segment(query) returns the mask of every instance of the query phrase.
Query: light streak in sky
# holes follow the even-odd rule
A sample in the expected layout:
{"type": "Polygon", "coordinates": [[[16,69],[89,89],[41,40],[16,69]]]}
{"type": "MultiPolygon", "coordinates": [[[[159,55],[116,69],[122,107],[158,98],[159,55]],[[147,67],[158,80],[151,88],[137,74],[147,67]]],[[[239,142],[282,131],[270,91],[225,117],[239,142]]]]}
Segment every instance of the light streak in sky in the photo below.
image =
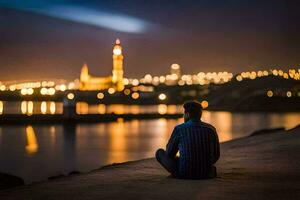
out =
{"type": "Polygon", "coordinates": [[[23,0],[0,0],[0,7],[6,7],[21,10],[27,11],[65,20],[86,24],[109,29],[111,30],[128,33],[142,33],[146,31],[149,27],[150,23],[138,18],[120,13],[115,12],[101,11],[99,10],[68,3],[65,1],[58,0],[54,1],[30,0],[25,1],[23,0]]]}

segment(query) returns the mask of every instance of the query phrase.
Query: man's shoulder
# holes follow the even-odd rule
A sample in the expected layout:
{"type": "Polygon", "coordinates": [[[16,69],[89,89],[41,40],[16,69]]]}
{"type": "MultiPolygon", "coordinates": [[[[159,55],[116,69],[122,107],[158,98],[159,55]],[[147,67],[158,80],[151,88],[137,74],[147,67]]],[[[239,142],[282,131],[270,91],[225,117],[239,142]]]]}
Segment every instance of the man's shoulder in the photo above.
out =
{"type": "Polygon", "coordinates": [[[216,132],[216,128],[212,125],[208,123],[206,123],[202,121],[200,121],[200,122],[195,125],[196,124],[186,123],[182,123],[176,126],[175,126],[174,130],[178,131],[191,127],[196,127],[194,126],[201,128],[207,128],[213,131],[214,132],[216,132]]]}
{"type": "Polygon", "coordinates": [[[208,123],[201,121],[200,124],[201,128],[202,127],[208,128],[214,131],[215,132],[216,132],[216,128],[212,125],[208,123]]]}
{"type": "Polygon", "coordinates": [[[176,125],[174,129],[177,130],[179,130],[187,127],[189,126],[185,123],[181,123],[181,124],[176,125]]]}

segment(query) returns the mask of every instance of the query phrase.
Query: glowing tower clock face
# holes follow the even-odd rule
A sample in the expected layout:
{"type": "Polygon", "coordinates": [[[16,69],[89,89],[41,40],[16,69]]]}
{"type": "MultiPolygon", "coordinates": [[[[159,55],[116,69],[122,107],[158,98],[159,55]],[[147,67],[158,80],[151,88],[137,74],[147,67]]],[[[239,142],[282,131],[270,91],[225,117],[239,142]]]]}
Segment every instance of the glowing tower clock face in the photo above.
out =
{"type": "Polygon", "coordinates": [[[114,55],[121,55],[122,52],[121,49],[117,48],[116,47],[113,51],[114,55]]]}

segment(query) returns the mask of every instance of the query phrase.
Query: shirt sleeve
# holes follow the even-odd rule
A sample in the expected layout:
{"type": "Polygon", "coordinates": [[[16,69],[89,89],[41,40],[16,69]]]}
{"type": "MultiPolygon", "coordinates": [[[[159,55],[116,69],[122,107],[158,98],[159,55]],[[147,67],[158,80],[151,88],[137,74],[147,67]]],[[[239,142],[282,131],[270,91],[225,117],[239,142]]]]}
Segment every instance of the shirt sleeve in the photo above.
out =
{"type": "Polygon", "coordinates": [[[214,165],[217,162],[220,157],[220,147],[218,135],[216,131],[214,131],[214,135],[213,139],[214,138],[212,142],[212,150],[213,154],[213,158],[212,160],[214,165]]]}
{"type": "Polygon", "coordinates": [[[175,158],[178,151],[179,137],[179,132],[176,128],[176,126],[173,131],[166,147],[166,151],[167,155],[171,158],[175,158]]]}

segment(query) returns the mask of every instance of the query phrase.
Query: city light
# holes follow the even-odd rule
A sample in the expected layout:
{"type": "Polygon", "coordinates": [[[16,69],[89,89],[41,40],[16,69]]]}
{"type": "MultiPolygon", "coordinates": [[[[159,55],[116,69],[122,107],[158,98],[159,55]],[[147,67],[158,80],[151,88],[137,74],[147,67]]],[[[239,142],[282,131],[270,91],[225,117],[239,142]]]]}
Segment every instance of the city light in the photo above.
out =
{"type": "Polygon", "coordinates": [[[27,126],[26,129],[26,134],[27,144],[25,148],[27,153],[29,154],[33,154],[37,152],[38,150],[38,145],[36,135],[32,126],[27,126]]]}
{"type": "Polygon", "coordinates": [[[273,92],[270,90],[267,91],[267,96],[269,97],[273,97],[273,92]]]}
{"type": "Polygon", "coordinates": [[[22,101],[21,104],[21,110],[22,114],[25,114],[29,116],[33,115],[33,102],[31,101],[22,101]]]}
{"type": "Polygon", "coordinates": [[[99,99],[103,99],[104,98],[104,94],[101,92],[100,91],[97,95],[98,100],[99,99]]]}
{"type": "Polygon", "coordinates": [[[55,114],[56,110],[56,106],[55,102],[49,102],[43,101],[41,104],[41,113],[43,114],[47,114],[48,112],[48,103],[50,104],[49,107],[50,114],[55,114]]]}
{"type": "Polygon", "coordinates": [[[27,102],[26,101],[22,101],[21,104],[21,110],[22,114],[26,114],[27,112],[27,102]]]}
{"type": "Polygon", "coordinates": [[[20,91],[21,95],[32,95],[34,92],[35,91],[31,88],[22,88],[20,91]]]}
{"type": "Polygon", "coordinates": [[[131,93],[130,89],[125,89],[124,92],[125,95],[129,95],[131,93]]]}
{"type": "Polygon", "coordinates": [[[158,100],[164,100],[168,97],[163,93],[159,94],[158,98],[160,99],[158,100]]]}
{"type": "Polygon", "coordinates": [[[79,114],[88,114],[89,110],[89,104],[88,104],[85,102],[79,102],[77,103],[76,104],[76,112],[79,114]]]}
{"type": "Polygon", "coordinates": [[[105,114],[106,112],[106,105],[102,104],[99,104],[98,107],[98,113],[101,114],[105,114]]]}
{"type": "Polygon", "coordinates": [[[27,95],[27,90],[28,89],[25,88],[21,89],[21,95],[27,95]]]}
{"type": "Polygon", "coordinates": [[[56,110],[56,106],[55,102],[50,102],[49,111],[50,109],[50,114],[55,114],[56,110]]]}
{"type": "Polygon", "coordinates": [[[139,80],[137,79],[133,79],[131,83],[134,87],[135,86],[139,85],[139,80]]]}
{"type": "Polygon", "coordinates": [[[46,95],[48,91],[47,88],[41,88],[40,92],[42,95],[46,95]]]}
{"type": "Polygon", "coordinates": [[[10,91],[15,91],[16,90],[16,86],[15,85],[11,85],[9,88],[10,91]]]}
{"type": "Polygon", "coordinates": [[[57,90],[64,91],[67,89],[66,85],[64,84],[61,85],[60,84],[57,90]]]}
{"type": "Polygon", "coordinates": [[[122,50],[118,48],[119,49],[114,49],[113,51],[114,55],[121,55],[122,54],[122,50]]]}
{"type": "Polygon", "coordinates": [[[145,84],[146,83],[151,83],[152,81],[152,76],[150,74],[146,74],[144,77],[145,84]]]}
{"type": "Polygon", "coordinates": [[[158,113],[162,115],[167,113],[167,107],[168,109],[167,105],[163,104],[159,104],[158,107],[158,113]]]}
{"type": "Polygon", "coordinates": [[[240,75],[239,74],[236,78],[237,81],[242,81],[243,79],[244,78],[240,75]]]}
{"type": "Polygon", "coordinates": [[[69,93],[68,92],[67,97],[69,100],[73,100],[75,97],[74,93],[69,93]]]}
{"type": "Polygon", "coordinates": [[[0,115],[4,114],[3,113],[4,107],[3,101],[0,101],[0,115]]]}
{"type": "Polygon", "coordinates": [[[27,92],[28,95],[32,95],[34,92],[35,91],[31,88],[29,88],[28,87],[27,92]]]}
{"type": "Polygon", "coordinates": [[[55,88],[50,87],[52,88],[46,88],[44,87],[40,89],[41,96],[42,95],[50,95],[51,96],[55,94],[56,92],[55,88]]]}
{"type": "Polygon", "coordinates": [[[42,114],[46,114],[47,112],[47,104],[44,100],[41,104],[41,112],[42,114]]]}
{"type": "Polygon", "coordinates": [[[205,109],[209,106],[209,105],[208,101],[204,100],[201,102],[201,105],[204,110],[205,109]]]}
{"type": "Polygon", "coordinates": [[[124,85],[128,85],[129,83],[129,79],[125,78],[123,79],[124,85]]]}
{"type": "Polygon", "coordinates": [[[49,88],[48,91],[49,96],[50,95],[54,95],[56,92],[54,88],[49,88]]]}
{"type": "MultiPolygon", "coordinates": [[[[233,74],[225,71],[221,72],[199,72],[196,74],[185,74],[181,75],[180,66],[176,64],[171,65],[171,70],[170,74],[157,76],[154,76],[150,74],[146,74],[143,78],[139,79],[123,78],[122,80],[123,86],[119,87],[117,91],[115,87],[107,88],[108,93],[112,94],[122,89],[125,95],[132,93],[127,90],[123,90],[124,85],[141,86],[144,84],[152,84],[154,87],[160,84],[173,85],[177,85],[181,86],[188,85],[207,85],[212,83],[215,84],[223,84],[228,82],[232,80],[233,74]]],[[[4,91],[8,90],[12,92],[18,90],[22,96],[34,94],[36,88],[40,89],[40,95],[48,95],[52,96],[56,94],[56,91],[60,91],[64,92],[68,89],[73,90],[79,89],[80,81],[77,79],[73,81],[66,84],[61,83],[57,84],[53,81],[29,82],[8,84],[0,83],[0,91],[4,91]]],[[[248,79],[253,80],[258,78],[262,78],[268,76],[274,76],[279,78],[286,79],[300,80],[300,69],[289,69],[285,71],[281,69],[271,69],[269,70],[245,71],[235,75],[235,79],[240,82],[248,79]]],[[[136,90],[132,89],[134,91],[141,91],[142,86],[136,90]]],[[[104,77],[103,81],[108,81],[107,77],[104,77]]],[[[91,80],[97,82],[98,80],[91,80]]],[[[99,81],[102,81],[101,77],[99,81]]],[[[151,92],[150,90],[147,92],[151,92]]]]}
{"type": "Polygon", "coordinates": [[[138,99],[140,95],[139,94],[138,92],[133,92],[135,93],[131,93],[133,94],[131,95],[133,99],[138,99]]]}
{"type": "Polygon", "coordinates": [[[242,81],[244,79],[249,79],[253,80],[257,78],[263,78],[261,77],[272,75],[277,77],[281,77],[285,79],[290,79],[299,80],[300,75],[300,71],[298,68],[298,73],[296,69],[289,69],[288,72],[284,72],[283,70],[279,69],[273,69],[268,71],[266,70],[262,71],[260,70],[256,72],[257,71],[249,71],[243,72],[237,75],[236,78],[238,81],[242,81]]]}
{"type": "Polygon", "coordinates": [[[113,88],[109,88],[108,91],[109,94],[114,94],[115,93],[115,89],[113,88]]]}
{"type": "Polygon", "coordinates": [[[32,101],[28,101],[27,104],[27,115],[29,116],[33,115],[33,102],[32,101]]]}
{"type": "Polygon", "coordinates": [[[1,85],[0,88],[1,91],[5,91],[6,90],[6,86],[5,85],[1,85]]]}
{"type": "MultiPolygon", "coordinates": [[[[56,99],[59,99],[61,94],[66,95],[67,99],[71,100],[75,98],[75,94],[72,92],[63,93],[69,90],[80,90],[79,95],[81,95],[81,91],[99,91],[95,98],[101,100],[105,98],[110,99],[106,93],[111,95],[121,91],[124,95],[129,96],[134,100],[139,99],[141,94],[146,97],[156,96],[161,103],[167,99],[166,91],[157,90],[156,87],[175,86],[199,86],[199,91],[192,89],[181,93],[190,97],[198,98],[196,97],[210,93],[210,85],[218,85],[227,83],[233,80],[239,82],[266,78],[267,77],[276,77],[276,79],[289,80],[287,79],[300,80],[300,69],[295,69],[291,68],[287,70],[275,69],[243,71],[235,75],[226,71],[215,71],[205,72],[201,71],[194,74],[182,74],[180,65],[176,63],[171,64],[169,73],[162,75],[145,74],[142,78],[128,78],[124,77],[122,47],[119,39],[117,39],[113,48],[113,65],[112,74],[104,77],[98,77],[90,75],[87,64],[84,64],[81,70],[80,78],[69,82],[62,80],[52,81],[54,80],[47,80],[32,82],[27,82],[17,83],[13,82],[9,83],[0,82],[0,90],[4,91],[8,90],[12,92],[16,91],[23,96],[32,95],[38,91],[34,98],[39,95],[46,96],[55,96],[56,99]]],[[[266,95],[273,98],[274,93],[281,96],[292,97],[294,92],[297,98],[300,92],[294,88],[287,88],[291,91],[284,92],[277,90],[273,91],[269,90],[266,95]]],[[[41,102],[41,113],[44,114],[50,113],[55,115],[56,109],[56,105],[54,102],[50,103],[50,108],[47,102],[41,102]]],[[[33,107],[32,102],[21,102],[21,110],[23,114],[33,115],[33,107]]],[[[205,100],[200,103],[205,110],[208,107],[209,103],[205,100]]],[[[164,106],[160,106],[160,112],[163,113],[164,106]]],[[[103,113],[102,107],[98,113],[103,113]]],[[[81,109],[84,114],[87,109],[81,109]]],[[[117,93],[115,97],[122,97],[117,93]]],[[[82,104],[82,108],[86,107],[82,104]]]]}

